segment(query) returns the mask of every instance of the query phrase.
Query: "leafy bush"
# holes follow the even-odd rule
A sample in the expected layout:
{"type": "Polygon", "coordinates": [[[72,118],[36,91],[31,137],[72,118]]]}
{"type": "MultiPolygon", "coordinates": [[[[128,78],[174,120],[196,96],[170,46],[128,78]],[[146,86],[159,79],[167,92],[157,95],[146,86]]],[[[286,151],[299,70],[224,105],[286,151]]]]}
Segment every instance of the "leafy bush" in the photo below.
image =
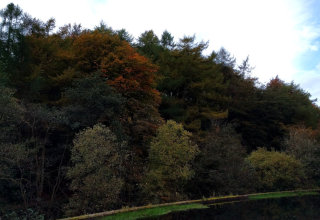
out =
{"type": "Polygon", "coordinates": [[[255,169],[258,180],[258,189],[266,191],[273,190],[284,190],[293,189],[302,186],[305,176],[303,166],[301,162],[293,157],[282,152],[272,151],[268,151],[262,147],[257,150],[252,152],[247,159],[255,169]]]}

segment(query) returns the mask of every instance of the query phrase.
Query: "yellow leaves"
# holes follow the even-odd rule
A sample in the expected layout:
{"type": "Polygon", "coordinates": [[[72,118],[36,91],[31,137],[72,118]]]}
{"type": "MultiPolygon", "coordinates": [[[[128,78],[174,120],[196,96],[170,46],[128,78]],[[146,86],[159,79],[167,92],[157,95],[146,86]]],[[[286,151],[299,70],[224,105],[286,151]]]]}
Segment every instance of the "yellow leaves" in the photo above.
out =
{"type": "MultiPolygon", "coordinates": [[[[197,146],[192,144],[190,139],[191,133],[183,129],[182,124],[178,124],[170,119],[166,124],[162,126],[158,129],[158,133],[156,137],[152,142],[150,149],[150,158],[154,160],[160,160],[161,164],[166,164],[172,166],[184,166],[188,164],[192,160],[193,160],[198,151],[197,146]]],[[[154,161],[157,163],[158,161],[154,161]]]]}
{"type": "Polygon", "coordinates": [[[191,133],[185,130],[182,125],[170,120],[158,129],[157,135],[152,141],[149,154],[150,168],[146,176],[145,190],[149,191],[150,194],[154,194],[159,198],[163,198],[165,197],[170,200],[174,199],[177,195],[177,193],[181,193],[180,187],[182,186],[184,182],[190,179],[194,173],[190,165],[192,161],[199,152],[198,146],[191,142],[191,133]]]}
{"type": "Polygon", "coordinates": [[[199,119],[195,120],[194,119],[191,123],[185,124],[186,129],[190,130],[191,131],[199,131],[201,128],[201,120],[199,119]]]}
{"type": "Polygon", "coordinates": [[[228,114],[229,114],[228,110],[223,111],[219,112],[210,110],[212,109],[207,108],[203,108],[201,113],[201,117],[202,116],[206,118],[215,119],[224,119],[228,118],[228,114]]]}
{"type": "Polygon", "coordinates": [[[271,190],[276,189],[281,190],[293,188],[300,186],[305,176],[303,168],[301,162],[294,158],[284,153],[273,151],[268,151],[260,147],[257,151],[252,152],[248,158],[248,160],[255,170],[258,178],[260,182],[259,185],[265,190],[271,190]]]}
{"type": "Polygon", "coordinates": [[[58,55],[56,56],[63,60],[73,60],[75,59],[75,55],[73,51],[71,51],[69,47],[68,49],[64,49],[60,48],[62,49],[58,50],[56,55],[58,55]]]}
{"type": "Polygon", "coordinates": [[[124,182],[119,171],[121,168],[123,161],[121,149],[125,148],[126,143],[118,141],[116,136],[110,131],[110,129],[100,124],[98,124],[90,128],[88,128],[76,134],[71,151],[71,160],[74,165],[68,169],[67,176],[71,181],[70,188],[76,192],[72,196],[70,199],[70,204],[74,205],[73,209],[81,212],[85,211],[87,212],[102,211],[103,209],[107,209],[119,199],[119,195],[124,182]],[[81,204],[78,200],[82,200],[81,204]]]}

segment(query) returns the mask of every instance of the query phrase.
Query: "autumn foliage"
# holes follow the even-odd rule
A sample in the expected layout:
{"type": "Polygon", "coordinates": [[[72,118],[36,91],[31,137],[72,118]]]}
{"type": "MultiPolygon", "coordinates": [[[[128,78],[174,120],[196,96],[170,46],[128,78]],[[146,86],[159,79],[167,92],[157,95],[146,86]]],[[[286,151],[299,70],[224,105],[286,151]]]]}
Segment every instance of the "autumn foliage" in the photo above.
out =
{"type": "Polygon", "coordinates": [[[196,41],[196,36],[176,40],[167,30],[159,38],[151,29],[135,39],[125,30],[114,30],[103,23],[91,30],[82,28],[80,24],[68,25],[55,29],[55,20],[41,21],[26,14],[16,5],[10,4],[0,12],[0,216],[6,219],[17,216],[22,219],[53,219],[90,212],[97,212],[129,206],[136,206],[152,202],[162,202],[192,198],[197,199],[219,194],[235,194],[259,191],[292,189],[296,187],[314,187],[320,184],[320,110],[310,94],[294,83],[287,83],[276,77],[265,85],[258,84],[257,79],[250,76],[251,69],[248,57],[238,66],[236,60],[229,52],[222,48],[207,55],[208,43],[196,41]]]}

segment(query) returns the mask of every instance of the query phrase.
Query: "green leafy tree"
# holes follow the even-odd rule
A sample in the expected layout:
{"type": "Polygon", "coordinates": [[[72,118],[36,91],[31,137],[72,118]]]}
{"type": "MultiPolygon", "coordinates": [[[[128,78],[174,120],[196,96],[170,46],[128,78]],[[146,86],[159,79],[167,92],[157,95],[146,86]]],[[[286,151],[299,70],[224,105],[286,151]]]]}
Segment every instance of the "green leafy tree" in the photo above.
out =
{"type": "Polygon", "coordinates": [[[217,53],[215,59],[215,60],[218,64],[222,64],[231,68],[233,68],[235,66],[236,60],[226,49],[222,47],[217,53]]]}
{"type": "Polygon", "coordinates": [[[110,35],[113,35],[114,34],[114,30],[110,27],[103,21],[100,21],[100,23],[98,27],[97,25],[94,29],[94,31],[98,31],[98,32],[110,35]]]}
{"type": "Polygon", "coordinates": [[[146,192],[155,200],[172,201],[183,198],[184,196],[184,187],[187,182],[194,174],[191,164],[198,152],[198,147],[191,142],[191,133],[183,129],[183,126],[169,119],[165,125],[159,127],[156,137],[152,141],[149,154],[149,169],[146,175],[146,182],[144,186],[146,192]]]}
{"type": "Polygon", "coordinates": [[[289,155],[281,152],[273,151],[268,151],[262,147],[257,150],[252,152],[247,159],[255,170],[258,179],[258,183],[257,185],[259,190],[267,191],[276,190],[286,190],[295,189],[298,187],[302,187],[304,183],[305,175],[302,163],[300,161],[289,155]]]}
{"type": "Polygon", "coordinates": [[[126,143],[118,141],[115,135],[110,130],[110,129],[100,124],[98,124],[90,128],[88,128],[78,133],[74,139],[71,151],[71,159],[72,165],[67,172],[67,176],[71,181],[70,188],[73,192],[67,210],[67,214],[71,215],[103,211],[117,206],[119,202],[119,195],[124,183],[122,174],[123,172],[123,163],[126,147],[126,143]]]}
{"type": "Polygon", "coordinates": [[[250,165],[245,160],[246,156],[246,149],[241,143],[241,137],[235,131],[231,125],[222,125],[216,124],[204,139],[204,142],[201,146],[201,151],[195,162],[195,175],[193,179],[190,183],[189,190],[193,195],[197,195],[197,197],[206,196],[206,197],[219,194],[222,195],[226,195],[231,193],[236,194],[246,193],[254,191],[256,186],[255,185],[256,180],[254,171],[250,165]]]}
{"type": "Polygon", "coordinates": [[[126,41],[132,45],[133,43],[134,37],[128,33],[125,29],[119,29],[121,30],[117,30],[116,33],[119,37],[120,39],[126,41]]]}
{"type": "Polygon", "coordinates": [[[24,208],[28,208],[31,204],[38,206],[44,199],[44,193],[46,196],[50,195],[53,201],[55,197],[55,190],[60,187],[55,177],[50,175],[54,173],[60,177],[61,171],[60,167],[53,168],[52,166],[60,163],[63,158],[60,154],[60,148],[52,145],[53,139],[57,139],[58,135],[55,136],[51,135],[62,122],[64,118],[60,111],[51,109],[44,106],[31,104],[21,104],[18,100],[13,97],[13,91],[6,88],[1,88],[0,104],[1,102],[0,112],[0,128],[1,132],[0,139],[1,152],[0,163],[0,188],[5,187],[7,190],[7,195],[13,198],[8,198],[7,196],[1,197],[7,199],[8,204],[19,202],[24,205],[24,208]],[[53,189],[45,188],[49,183],[54,185],[53,189]],[[52,154],[53,150],[55,154],[52,154]],[[52,158],[50,155],[54,155],[52,158]]]}
{"type": "Polygon", "coordinates": [[[276,114],[280,118],[284,124],[288,125],[301,123],[308,127],[312,127],[315,128],[320,118],[319,110],[314,104],[315,100],[311,100],[311,95],[292,82],[293,83],[286,83],[277,77],[276,77],[267,84],[265,91],[265,95],[266,101],[268,101],[276,114]]]}
{"type": "Polygon", "coordinates": [[[283,139],[287,133],[287,127],[297,124],[302,124],[308,127],[316,127],[320,119],[319,110],[314,104],[314,100],[311,100],[309,94],[293,83],[285,83],[277,77],[269,82],[265,87],[259,88],[252,88],[251,91],[247,89],[247,98],[241,98],[242,102],[235,101],[230,112],[230,119],[238,123],[237,131],[242,134],[244,146],[245,144],[248,148],[249,153],[257,147],[265,146],[269,149],[273,148],[277,150],[281,149],[283,139]]]}
{"type": "Polygon", "coordinates": [[[313,130],[303,127],[299,126],[299,127],[296,126],[289,129],[289,136],[285,139],[284,144],[284,149],[288,154],[293,156],[301,161],[304,167],[307,177],[311,184],[319,185],[320,183],[320,143],[315,139],[315,135],[313,130]]]}
{"type": "Polygon", "coordinates": [[[10,57],[15,56],[17,51],[20,48],[17,48],[17,43],[21,40],[22,34],[22,27],[23,17],[24,15],[21,9],[17,6],[12,3],[9,3],[6,8],[1,10],[0,13],[1,18],[0,33],[1,44],[2,52],[2,56],[10,57]]]}
{"type": "Polygon", "coordinates": [[[34,186],[27,174],[30,174],[30,169],[33,165],[32,160],[34,157],[34,152],[28,149],[25,144],[21,143],[14,144],[10,143],[5,143],[1,142],[0,145],[0,186],[1,194],[0,204],[3,203],[4,209],[1,208],[0,211],[6,212],[6,207],[15,204],[20,204],[24,209],[28,208],[31,202],[35,202],[33,201],[34,195],[30,188],[34,186]]]}
{"type": "Polygon", "coordinates": [[[20,122],[21,119],[22,121],[22,117],[24,110],[24,108],[19,104],[19,100],[14,97],[14,95],[15,91],[4,86],[0,85],[0,139],[3,143],[3,141],[10,142],[19,139],[16,137],[16,132],[19,132],[18,131],[17,127],[20,122]]]}
{"type": "Polygon", "coordinates": [[[116,125],[119,118],[120,118],[123,111],[122,106],[126,100],[120,96],[122,95],[116,93],[113,88],[106,84],[104,78],[100,76],[100,73],[95,75],[82,78],[74,80],[71,87],[69,87],[64,91],[62,100],[63,100],[64,111],[69,119],[68,123],[74,130],[83,129],[86,127],[91,127],[96,124],[99,123],[105,124],[109,126],[116,125]]]}
{"type": "Polygon", "coordinates": [[[147,31],[141,34],[142,35],[138,38],[138,42],[136,46],[138,50],[142,55],[146,56],[152,60],[156,64],[159,59],[160,55],[163,50],[163,48],[160,43],[160,41],[156,34],[151,30],[147,31]]]}
{"type": "Polygon", "coordinates": [[[240,65],[239,65],[237,69],[238,69],[239,74],[243,76],[247,76],[248,77],[250,73],[251,73],[254,68],[254,67],[251,66],[249,62],[249,56],[247,56],[245,60],[244,59],[240,65]]]}
{"type": "Polygon", "coordinates": [[[219,67],[214,61],[215,55],[205,56],[202,54],[208,45],[202,42],[198,44],[194,42],[194,37],[184,37],[170,53],[161,60],[159,71],[161,75],[160,79],[158,83],[158,88],[162,95],[162,102],[160,107],[160,111],[163,117],[167,119],[171,119],[183,123],[185,128],[196,133],[202,130],[209,130],[212,120],[220,118],[226,118],[228,114],[227,111],[228,102],[230,101],[227,95],[227,83],[224,78],[224,76],[219,67]]]}
{"type": "Polygon", "coordinates": [[[20,120],[22,120],[24,112],[24,108],[19,103],[17,99],[13,97],[14,93],[13,90],[0,85],[0,199],[0,203],[7,204],[22,203],[26,209],[28,202],[28,197],[26,192],[25,194],[25,185],[24,172],[27,168],[30,161],[28,153],[21,142],[21,136],[19,132],[20,120]]]}
{"type": "Polygon", "coordinates": [[[173,49],[175,47],[174,38],[166,29],[162,34],[160,42],[163,47],[169,49],[173,49]]]}
{"type": "Polygon", "coordinates": [[[15,83],[13,79],[19,80],[18,74],[20,73],[19,68],[21,68],[21,64],[24,56],[23,44],[24,46],[23,23],[24,12],[17,6],[12,3],[9,3],[6,8],[0,11],[0,54],[0,63],[2,67],[2,73],[0,74],[6,75],[0,78],[7,78],[9,84],[15,83]]]}

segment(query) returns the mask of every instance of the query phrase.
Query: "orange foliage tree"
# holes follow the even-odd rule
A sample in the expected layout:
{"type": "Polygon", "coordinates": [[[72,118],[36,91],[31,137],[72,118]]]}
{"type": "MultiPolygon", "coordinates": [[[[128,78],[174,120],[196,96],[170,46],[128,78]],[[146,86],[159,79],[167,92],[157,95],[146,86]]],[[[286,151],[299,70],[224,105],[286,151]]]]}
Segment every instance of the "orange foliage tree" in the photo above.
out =
{"type": "Polygon", "coordinates": [[[76,37],[73,43],[73,48],[75,55],[76,69],[84,74],[91,74],[97,71],[101,72],[104,76],[108,84],[114,88],[127,99],[126,106],[126,114],[122,121],[127,125],[129,136],[134,137],[132,141],[133,145],[137,147],[141,152],[145,152],[146,145],[154,134],[157,128],[162,122],[160,115],[157,110],[160,103],[160,94],[155,88],[155,73],[157,70],[157,66],[153,65],[148,59],[138,54],[135,49],[130,46],[126,41],[121,40],[118,36],[107,33],[95,32],[83,32],[80,36],[76,37]]]}

